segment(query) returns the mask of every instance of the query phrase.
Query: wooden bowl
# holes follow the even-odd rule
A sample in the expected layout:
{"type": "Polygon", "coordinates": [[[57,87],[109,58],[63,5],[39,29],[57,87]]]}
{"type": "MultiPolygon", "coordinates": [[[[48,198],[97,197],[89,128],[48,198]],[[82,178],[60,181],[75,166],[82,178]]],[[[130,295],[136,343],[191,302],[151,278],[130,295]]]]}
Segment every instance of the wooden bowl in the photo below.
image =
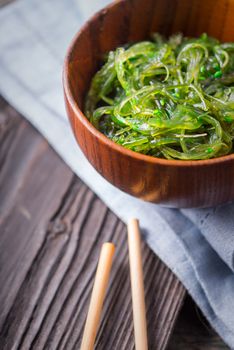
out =
{"type": "Polygon", "coordinates": [[[173,33],[181,32],[189,36],[197,36],[204,32],[223,41],[234,41],[234,0],[122,0],[114,2],[91,18],[82,28],[75,37],[68,51],[65,61],[63,78],[65,101],[68,115],[77,141],[88,160],[102,176],[120,189],[136,197],[149,201],[172,207],[206,207],[234,200],[234,154],[210,160],[194,161],[165,160],[143,155],[124,148],[114,143],[93,127],[82,112],[85,97],[93,75],[100,65],[103,54],[129,41],[138,41],[148,38],[152,32],[159,32],[167,36],[173,33]]]}

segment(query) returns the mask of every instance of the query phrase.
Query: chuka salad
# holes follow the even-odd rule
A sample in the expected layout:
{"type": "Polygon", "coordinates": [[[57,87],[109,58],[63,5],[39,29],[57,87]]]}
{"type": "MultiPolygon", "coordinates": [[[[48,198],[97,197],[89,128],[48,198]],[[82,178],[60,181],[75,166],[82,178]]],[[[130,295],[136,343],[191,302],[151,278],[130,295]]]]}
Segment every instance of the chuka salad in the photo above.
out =
{"type": "Polygon", "coordinates": [[[167,40],[158,34],[154,34],[151,41],[145,41],[118,48],[114,51],[109,52],[105,63],[93,78],[86,100],[85,113],[93,125],[110,139],[120,145],[131,150],[156,157],[171,159],[192,160],[207,159],[222,156],[233,152],[234,125],[234,43],[221,43],[217,40],[204,34],[198,38],[186,38],[179,34],[172,36],[167,40]]]}

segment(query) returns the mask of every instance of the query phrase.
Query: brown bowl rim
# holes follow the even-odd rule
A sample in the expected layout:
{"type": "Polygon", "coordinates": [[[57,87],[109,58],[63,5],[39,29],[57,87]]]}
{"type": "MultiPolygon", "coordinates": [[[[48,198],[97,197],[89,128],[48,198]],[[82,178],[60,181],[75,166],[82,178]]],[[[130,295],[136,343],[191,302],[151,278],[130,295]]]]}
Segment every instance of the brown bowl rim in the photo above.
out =
{"type": "Polygon", "coordinates": [[[108,147],[112,148],[118,152],[123,154],[137,159],[146,162],[174,167],[174,166],[183,167],[207,166],[214,165],[218,163],[224,163],[228,161],[234,160],[234,153],[227,155],[205,160],[170,160],[162,158],[157,158],[152,156],[146,155],[127,149],[122,146],[115,143],[94,127],[82,111],[79,106],[73,95],[69,79],[68,68],[70,60],[75,44],[80,36],[84,31],[88,29],[90,23],[92,22],[105,11],[115,7],[122,3],[126,2],[126,0],[118,0],[113,2],[100,10],[93,15],[83,24],[78,32],[74,36],[69,46],[64,60],[63,69],[63,83],[64,93],[66,97],[76,116],[89,132],[100,141],[108,147]]]}

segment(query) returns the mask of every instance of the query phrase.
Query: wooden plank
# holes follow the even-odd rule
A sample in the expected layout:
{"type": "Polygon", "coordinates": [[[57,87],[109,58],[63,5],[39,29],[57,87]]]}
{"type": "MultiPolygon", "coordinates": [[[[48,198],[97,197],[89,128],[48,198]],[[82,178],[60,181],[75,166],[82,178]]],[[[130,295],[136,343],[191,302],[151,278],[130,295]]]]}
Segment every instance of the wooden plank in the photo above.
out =
{"type": "Polygon", "coordinates": [[[13,2],[14,1],[16,0],[0,0],[0,7],[2,7],[7,5],[13,2]]]}
{"type": "MultiPolygon", "coordinates": [[[[0,140],[0,265],[0,301],[2,308],[0,319],[0,349],[75,349],[79,348],[91,290],[100,248],[104,241],[113,241],[117,246],[110,285],[104,307],[100,330],[97,339],[97,349],[133,349],[134,345],[126,227],[71,171],[52,150],[40,135],[10,107],[5,102],[1,101],[0,123],[1,127],[0,140]]],[[[149,340],[149,349],[165,349],[185,294],[183,286],[165,265],[143,243],[143,255],[149,340]]]]}
{"type": "Polygon", "coordinates": [[[201,312],[191,299],[187,296],[185,300],[184,304],[177,321],[176,325],[169,343],[168,350],[221,350],[226,350],[230,349],[222,340],[211,327],[208,323],[204,317],[201,312]]]}

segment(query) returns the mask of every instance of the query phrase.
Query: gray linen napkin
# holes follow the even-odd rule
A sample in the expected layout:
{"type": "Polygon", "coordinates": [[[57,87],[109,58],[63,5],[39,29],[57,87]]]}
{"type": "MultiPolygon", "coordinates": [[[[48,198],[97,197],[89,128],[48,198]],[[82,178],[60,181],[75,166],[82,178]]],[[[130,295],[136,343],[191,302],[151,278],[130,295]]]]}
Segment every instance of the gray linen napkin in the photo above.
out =
{"type": "Polygon", "coordinates": [[[53,147],[64,160],[89,187],[106,203],[109,208],[125,222],[132,216],[139,218],[147,242],[154,252],[167,264],[183,283],[210,322],[227,344],[234,350],[234,208],[232,204],[210,209],[186,210],[168,209],[138,200],[118,190],[104,180],[89,164],[75,142],[65,113],[61,82],[61,72],[64,55],[71,38],[81,25],[95,10],[109,2],[108,0],[85,0],[55,1],[19,0],[0,10],[0,91],[4,97],[34,125],[48,140],[53,147]]]}

